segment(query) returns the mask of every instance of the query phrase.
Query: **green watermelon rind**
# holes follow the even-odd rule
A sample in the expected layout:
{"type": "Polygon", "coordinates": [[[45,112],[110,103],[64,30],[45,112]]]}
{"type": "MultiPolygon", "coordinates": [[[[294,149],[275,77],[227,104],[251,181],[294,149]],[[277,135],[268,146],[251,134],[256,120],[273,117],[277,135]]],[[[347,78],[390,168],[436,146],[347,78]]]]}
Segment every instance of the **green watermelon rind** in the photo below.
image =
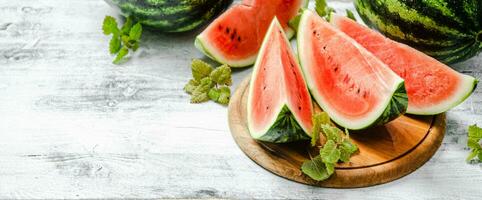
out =
{"type": "Polygon", "coordinates": [[[114,7],[117,7],[121,14],[126,17],[131,16],[135,20],[152,29],[164,32],[184,32],[192,30],[199,27],[209,21],[228,6],[233,0],[216,0],[195,2],[191,1],[182,1],[174,2],[158,0],[152,1],[139,1],[117,0],[106,0],[106,2],[114,7]]]}
{"type": "Polygon", "coordinates": [[[438,1],[421,1],[381,0],[354,0],[356,10],[365,23],[370,27],[379,31],[388,37],[399,42],[409,45],[446,64],[451,64],[464,61],[477,55],[482,51],[482,40],[478,39],[478,35],[482,29],[482,15],[478,9],[482,7],[482,1],[475,1],[479,5],[462,5],[465,1],[444,0],[438,1]]]}
{"type": "Polygon", "coordinates": [[[302,129],[294,116],[293,116],[291,111],[285,103],[279,112],[279,113],[272,125],[264,134],[260,136],[256,135],[252,135],[253,138],[260,141],[275,143],[284,143],[297,141],[304,140],[309,140],[311,137],[307,135],[303,129],[302,129]]]}
{"type": "MultiPolygon", "coordinates": [[[[406,112],[408,105],[408,98],[405,87],[404,80],[399,78],[398,82],[394,85],[391,91],[393,91],[390,96],[385,102],[382,102],[382,108],[375,115],[376,117],[370,119],[367,116],[363,123],[354,124],[354,122],[343,119],[335,115],[330,115],[331,119],[336,123],[341,126],[351,130],[360,130],[375,126],[384,124],[402,115],[406,112]]],[[[322,109],[326,111],[330,114],[330,108],[324,104],[320,94],[316,90],[313,86],[314,85],[307,74],[304,64],[304,61],[299,57],[300,65],[305,76],[306,81],[311,94],[315,100],[322,109]]],[[[304,28],[299,28],[297,33],[298,37],[297,44],[298,54],[300,57],[305,49],[301,46],[304,41],[301,36],[304,28]]],[[[300,21],[299,27],[307,27],[304,24],[304,18],[309,17],[312,11],[304,11],[300,21]]],[[[364,49],[360,45],[354,42],[355,45],[359,46],[359,48],[364,49]]],[[[394,75],[398,77],[395,73],[394,75]]],[[[349,38],[348,36],[345,37],[349,38]]]]}
{"type": "MultiPolygon", "coordinates": [[[[208,57],[215,61],[219,63],[226,64],[233,68],[241,68],[248,67],[254,64],[255,60],[256,60],[257,54],[251,56],[247,58],[238,60],[228,60],[223,58],[223,56],[217,55],[216,50],[216,48],[210,48],[204,38],[203,32],[195,38],[194,46],[200,51],[208,57]]],[[[287,26],[288,27],[284,30],[286,35],[288,39],[292,39],[295,35],[295,32],[291,27],[287,26]]],[[[302,5],[300,9],[304,8],[308,8],[307,7],[309,3],[309,0],[303,0],[302,5]]]]}
{"type": "MultiPolygon", "coordinates": [[[[261,141],[275,143],[284,143],[297,141],[302,140],[307,140],[311,138],[309,131],[300,126],[298,119],[293,115],[291,110],[286,102],[279,105],[278,109],[273,109],[273,112],[278,113],[276,117],[271,120],[271,125],[264,130],[259,132],[254,132],[251,126],[255,122],[248,116],[251,116],[251,99],[253,88],[254,86],[250,83],[249,87],[247,107],[247,113],[248,129],[252,138],[261,141]]],[[[257,75],[258,62],[260,62],[258,57],[254,66],[253,72],[251,76],[251,80],[254,80],[257,75]]],[[[267,31],[267,33],[271,32],[275,25],[281,27],[281,26],[276,18],[275,19],[270,27],[267,31]]],[[[267,36],[265,37],[260,48],[260,52],[264,50],[268,42],[267,36]]],[[[284,36],[288,43],[289,41],[285,33],[284,36]]]]}

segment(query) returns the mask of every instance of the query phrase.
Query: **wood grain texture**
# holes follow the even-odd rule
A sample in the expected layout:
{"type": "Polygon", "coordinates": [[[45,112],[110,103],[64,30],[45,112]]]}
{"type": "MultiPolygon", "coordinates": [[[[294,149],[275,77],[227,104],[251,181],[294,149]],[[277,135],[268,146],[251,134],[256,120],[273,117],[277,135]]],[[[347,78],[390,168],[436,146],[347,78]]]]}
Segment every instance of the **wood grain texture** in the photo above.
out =
{"type": "Polygon", "coordinates": [[[416,116],[404,115],[385,125],[357,132],[352,132],[351,139],[358,147],[359,151],[352,157],[348,163],[337,164],[335,174],[325,181],[317,182],[306,176],[300,170],[303,162],[317,155],[310,147],[309,141],[281,144],[277,144],[255,141],[250,135],[247,122],[247,106],[250,75],[237,88],[229,104],[228,117],[230,129],[234,139],[244,153],[262,167],[275,174],[293,181],[316,186],[338,188],[351,188],[371,186],[388,182],[404,176],[416,170],[432,157],[441,144],[445,133],[446,123],[445,114],[434,116],[416,116]]]}
{"type": "MultiPolygon", "coordinates": [[[[102,34],[101,24],[105,15],[119,16],[103,0],[0,0],[0,199],[123,198],[223,198],[244,199],[248,198],[269,199],[356,199],[360,198],[381,199],[481,199],[482,164],[466,164],[464,160],[468,153],[466,146],[467,125],[477,123],[482,124],[482,93],[480,88],[465,102],[447,113],[447,131],[441,147],[430,161],[413,173],[393,182],[373,187],[341,190],[312,187],[286,180],[268,172],[254,163],[239,150],[230,133],[227,121],[227,108],[213,103],[198,105],[188,104],[189,96],[182,91],[183,84],[191,77],[189,63],[192,58],[204,58],[193,46],[195,32],[183,34],[163,34],[148,32],[143,33],[141,47],[130,61],[120,66],[112,65],[108,49],[109,38],[102,34]]],[[[482,79],[482,55],[452,67],[461,72],[482,79]]],[[[340,13],[353,8],[351,1],[329,1],[340,13]]],[[[235,70],[233,90],[252,70],[248,69],[235,70]]]]}

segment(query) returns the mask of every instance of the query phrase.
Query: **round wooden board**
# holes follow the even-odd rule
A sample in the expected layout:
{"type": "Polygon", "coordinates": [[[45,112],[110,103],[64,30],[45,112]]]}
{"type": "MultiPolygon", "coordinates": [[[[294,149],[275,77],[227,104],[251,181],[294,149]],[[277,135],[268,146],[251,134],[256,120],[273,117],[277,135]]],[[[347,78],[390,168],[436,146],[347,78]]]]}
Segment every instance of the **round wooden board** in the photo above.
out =
{"type": "Polygon", "coordinates": [[[351,139],[358,145],[360,151],[351,158],[349,163],[338,164],[334,175],[327,180],[321,182],[315,181],[303,174],[300,170],[303,161],[310,159],[310,150],[308,142],[302,142],[283,144],[275,144],[256,141],[251,138],[247,125],[247,100],[249,80],[249,76],[240,85],[231,99],[229,107],[229,126],[234,139],[243,152],[256,163],[271,172],[287,179],[306,184],[323,187],[346,188],[365,187],[389,182],[404,176],[414,171],[431,158],[441,144],[444,136],[446,124],[445,113],[434,116],[422,116],[404,115],[386,125],[350,134],[351,139]]]}

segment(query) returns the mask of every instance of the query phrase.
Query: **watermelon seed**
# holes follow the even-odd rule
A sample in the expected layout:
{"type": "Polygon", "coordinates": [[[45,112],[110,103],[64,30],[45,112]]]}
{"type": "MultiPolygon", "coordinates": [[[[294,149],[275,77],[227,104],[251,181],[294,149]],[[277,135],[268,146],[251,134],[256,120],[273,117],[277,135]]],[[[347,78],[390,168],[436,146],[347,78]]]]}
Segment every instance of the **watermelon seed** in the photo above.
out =
{"type": "Polygon", "coordinates": [[[219,25],[218,27],[218,31],[219,29],[220,31],[223,29],[222,25],[219,25]]]}
{"type": "Polygon", "coordinates": [[[229,34],[230,32],[230,31],[229,27],[226,27],[226,33],[229,34]]]}
{"type": "Polygon", "coordinates": [[[338,71],[338,67],[335,67],[334,70],[334,72],[337,72],[338,71]]]}
{"type": "Polygon", "coordinates": [[[263,89],[264,91],[266,88],[266,86],[264,86],[263,89]]]}
{"type": "Polygon", "coordinates": [[[360,92],[360,88],[358,88],[357,93],[358,95],[360,92]]]}
{"type": "Polygon", "coordinates": [[[298,109],[301,110],[301,106],[299,106],[298,109]]]}
{"type": "Polygon", "coordinates": [[[267,106],[266,109],[267,111],[269,108],[269,106],[267,106]]]}
{"type": "Polygon", "coordinates": [[[238,42],[240,42],[241,41],[241,37],[239,35],[237,38],[238,42]]]}

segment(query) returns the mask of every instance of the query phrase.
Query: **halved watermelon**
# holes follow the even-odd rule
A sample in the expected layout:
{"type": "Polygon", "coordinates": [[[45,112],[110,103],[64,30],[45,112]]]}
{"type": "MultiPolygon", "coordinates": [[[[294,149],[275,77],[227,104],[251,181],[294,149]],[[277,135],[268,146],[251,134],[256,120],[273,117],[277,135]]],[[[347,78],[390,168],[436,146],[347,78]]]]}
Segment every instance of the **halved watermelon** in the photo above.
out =
{"type": "Polygon", "coordinates": [[[300,62],[311,93],[322,109],[338,124],[346,128],[356,130],[388,122],[404,113],[407,107],[407,97],[404,85],[404,80],[392,71],[382,62],[348,36],[331,25],[313,12],[305,10],[301,18],[297,35],[300,62]]]}
{"type": "Polygon", "coordinates": [[[242,67],[251,65],[255,62],[256,56],[260,47],[265,34],[272,19],[277,15],[283,28],[291,37],[294,32],[288,25],[288,21],[297,15],[299,9],[306,6],[308,1],[304,0],[246,0],[241,4],[235,5],[228,10],[211,23],[195,40],[195,46],[207,56],[221,63],[226,64],[232,67],[242,67]]]}
{"type": "Polygon", "coordinates": [[[308,139],[312,129],[312,123],[311,119],[313,112],[312,101],[301,70],[298,64],[291,48],[287,37],[277,19],[275,18],[271,24],[261,47],[260,52],[255,64],[249,88],[248,103],[247,102],[248,114],[248,126],[252,137],[258,140],[277,143],[289,142],[299,140],[308,139]]]}
{"type": "Polygon", "coordinates": [[[348,18],[341,16],[335,15],[331,17],[331,23],[351,37],[386,64],[396,73],[400,76],[405,79],[406,88],[408,95],[409,101],[407,113],[423,115],[430,115],[442,113],[463,102],[473,91],[477,84],[477,80],[470,76],[459,73],[446,65],[429,56],[404,44],[389,39],[381,34],[366,27],[348,18]]]}

